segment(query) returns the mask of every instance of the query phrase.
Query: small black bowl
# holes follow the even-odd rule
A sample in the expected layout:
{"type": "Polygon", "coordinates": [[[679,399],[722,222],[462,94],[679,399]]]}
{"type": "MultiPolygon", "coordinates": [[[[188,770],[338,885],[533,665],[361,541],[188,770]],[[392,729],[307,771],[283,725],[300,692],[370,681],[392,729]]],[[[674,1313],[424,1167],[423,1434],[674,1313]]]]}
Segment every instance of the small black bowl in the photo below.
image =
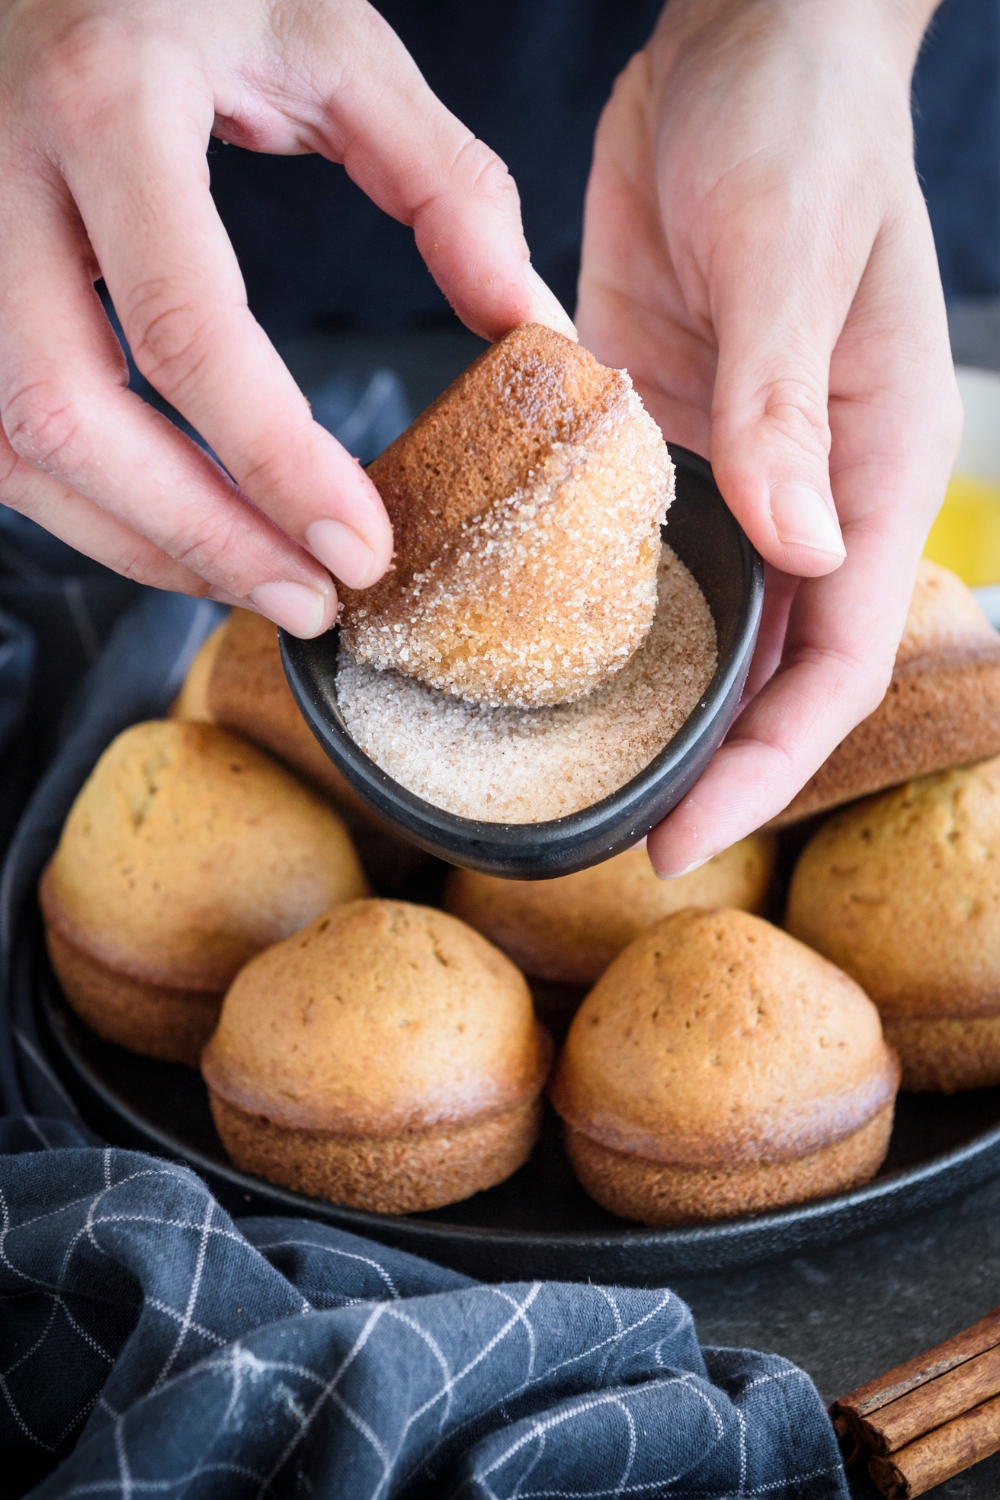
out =
{"type": "Polygon", "coordinates": [[[598,803],[559,819],[510,825],[465,818],[434,806],[397,783],[358,747],[346,728],[337,703],[335,683],[339,630],[306,642],[279,631],[283,665],[295,700],[325,752],[374,813],[410,841],[449,863],[508,878],[551,878],[591,866],[637,843],[682,799],[702,773],[735,717],[758,633],[763,599],[763,563],[722,498],[706,460],[681,447],[669,445],[677,473],[676,493],[664,531],[665,539],[691,571],[708,601],[717,629],[718,667],[704,695],[672,739],[638,775],[598,803]]]}

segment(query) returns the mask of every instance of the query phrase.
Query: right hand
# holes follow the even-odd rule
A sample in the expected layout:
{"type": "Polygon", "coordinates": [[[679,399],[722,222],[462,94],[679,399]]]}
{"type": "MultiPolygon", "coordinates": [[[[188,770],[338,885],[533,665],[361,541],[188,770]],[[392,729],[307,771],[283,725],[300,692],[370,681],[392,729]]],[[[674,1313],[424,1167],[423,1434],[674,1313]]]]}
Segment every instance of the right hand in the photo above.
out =
{"type": "Polygon", "coordinates": [[[740,715],[704,775],[648,840],[649,857],[660,875],[682,875],[779,814],[848,732],[877,707],[889,682],[921,552],[959,446],[961,415],[931,228],[913,162],[909,81],[934,0],[669,0],[653,38],[620,75],[598,130],[586,209],[578,318],[582,339],[604,364],[626,367],[665,437],[709,456],[723,496],[769,567],[763,624],[740,715]]]}
{"type": "Polygon", "coordinates": [[[0,501],[117,571],[149,584],[251,607],[304,638],[318,635],[334,621],[337,600],[330,573],[355,589],[375,583],[392,559],[392,532],[379,495],[357,462],[311,418],[307,402],[249,310],[236,258],[212,203],[205,152],[210,136],[276,155],[315,151],[339,163],[380,208],[411,226],[433,277],[468,327],[490,339],[529,319],[572,333],[570,320],[530,266],[515,186],[502,162],[436,100],[395,34],[365,0],[210,0],[0,0],[0,501]],[[198,430],[226,466],[227,472],[127,388],[127,367],[93,284],[103,277],[140,371],[198,430]]]}

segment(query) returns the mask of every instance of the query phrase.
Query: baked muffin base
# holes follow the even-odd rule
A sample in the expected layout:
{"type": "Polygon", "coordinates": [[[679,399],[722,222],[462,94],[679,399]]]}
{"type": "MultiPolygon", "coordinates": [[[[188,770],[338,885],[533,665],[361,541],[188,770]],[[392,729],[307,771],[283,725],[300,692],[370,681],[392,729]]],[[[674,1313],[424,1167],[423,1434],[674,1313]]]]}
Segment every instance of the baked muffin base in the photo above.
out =
{"type": "Polygon", "coordinates": [[[311,1196],[374,1212],[400,1214],[442,1207],[504,1181],[528,1159],[539,1133],[542,1107],[538,1098],[482,1121],[392,1136],[346,1136],[279,1125],[263,1115],[248,1113],[208,1089],[213,1118],[227,1153],[238,1168],[311,1196]]]}
{"type": "Polygon", "coordinates": [[[46,926],[46,940],[51,963],[69,1004],[84,1023],[102,1039],[149,1057],[198,1067],[201,1051],[217,1025],[224,992],[193,991],[156,985],[111,969],[67,941],[54,927],[46,926]]]}
{"type": "Polygon", "coordinates": [[[901,1089],[910,1091],[951,1093],[1000,1085],[1000,1016],[970,1018],[915,1019],[906,1021],[883,1018],[883,1027],[887,1042],[898,1051],[902,1066],[901,1089]]]}
{"type": "Polygon", "coordinates": [[[872,1177],[886,1156],[894,1115],[894,1100],[882,1108],[866,1125],[839,1141],[800,1158],[728,1167],[682,1168],[604,1146],[568,1126],[565,1133],[566,1150],[580,1183],[593,1199],[611,1212],[656,1228],[720,1219],[782,1207],[858,1186],[872,1177]]]}

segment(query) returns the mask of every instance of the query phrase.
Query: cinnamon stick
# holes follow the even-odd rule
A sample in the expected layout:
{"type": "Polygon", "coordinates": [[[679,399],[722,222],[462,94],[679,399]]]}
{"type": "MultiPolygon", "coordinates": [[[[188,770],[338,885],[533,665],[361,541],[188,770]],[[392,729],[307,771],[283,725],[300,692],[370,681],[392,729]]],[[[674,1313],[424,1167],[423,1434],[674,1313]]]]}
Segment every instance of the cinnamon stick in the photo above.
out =
{"type": "Polygon", "coordinates": [[[846,1414],[849,1429],[876,1454],[891,1454],[1000,1393],[1000,1345],[968,1360],[940,1376],[912,1389],[906,1394],[874,1411],[867,1417],[859,1417],[854,1411],[846,1414]]]}
{"type": "Polygon", "coordinates": [[[851,1391],[834,1403],[829,1412],[836,1424],[851,1413],[860,1418],[902,1397],[910,1391],[939,1377],[970,1359],[1000,1345],[1000,1306],[967,1329],[877,1378],[851,1391]]]}
{"type": "Polygon", "coordinates": [[[985,1402],[890,1455],[872,1457],[868,1467],[872,1479],[886,1500],[912,1500],[983,1459],[1000,1450],[1000,1397],[985,1402]]]}

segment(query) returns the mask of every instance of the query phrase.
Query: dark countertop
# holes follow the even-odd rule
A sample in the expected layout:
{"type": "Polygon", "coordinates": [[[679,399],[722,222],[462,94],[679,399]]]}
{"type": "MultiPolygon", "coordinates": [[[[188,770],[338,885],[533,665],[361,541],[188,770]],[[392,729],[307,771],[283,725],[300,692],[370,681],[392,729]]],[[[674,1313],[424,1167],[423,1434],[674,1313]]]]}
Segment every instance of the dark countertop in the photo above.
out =
{"type": "MultiPolygon", "coordinates": [[[[678,1282],[675,1288],[692,1306],[702,1343],[751,1346],[780,1353],[805,1367],[828,1401],[959,1331],[1000,1303],[1000,1185],[999,1181],[928,1216],[908,1222],[892,1230],[790,1262],[678,1282]]],[[[313,386],[338,369],[349,367],[361,375],[389,365],[402,376],[414,413],[422,409],[484,345],[458,327],[400,335],[330,335],[277,341],[299,383],[313,386]]],[[[1000,368],[1000,303],[968,304],[949,310],[956,361],[1000,368]]],[[[993,1500],[1000,1494],[999,1454],[927,1493],[936,1500],[993,1500]]],[[[851,1476],[857,1500],[878,1496],[862,1467],[851,1476]]]]}
{"type": "MultiPolygon", "coordinates": [[[[831,1400],[968,1326],[1000,1303],[1000,1185],[999,1181],[928,1216],[905,1223],[892,1230],[793,1261],[677,1283],[675,1288],[693,1309],[702,1343],[744,1345],[777,1352],[803,1366],[814,1378],[825,1400],[831,1400]]],[[[941,1500],[994,1500],[1000,1493],[1000,1458],[999,1454],[927,1493],[941,1500]]],[[[856,1493],[859,1498],[878,1495],[862,1469],[857,1474],[856,1493]]]]}

